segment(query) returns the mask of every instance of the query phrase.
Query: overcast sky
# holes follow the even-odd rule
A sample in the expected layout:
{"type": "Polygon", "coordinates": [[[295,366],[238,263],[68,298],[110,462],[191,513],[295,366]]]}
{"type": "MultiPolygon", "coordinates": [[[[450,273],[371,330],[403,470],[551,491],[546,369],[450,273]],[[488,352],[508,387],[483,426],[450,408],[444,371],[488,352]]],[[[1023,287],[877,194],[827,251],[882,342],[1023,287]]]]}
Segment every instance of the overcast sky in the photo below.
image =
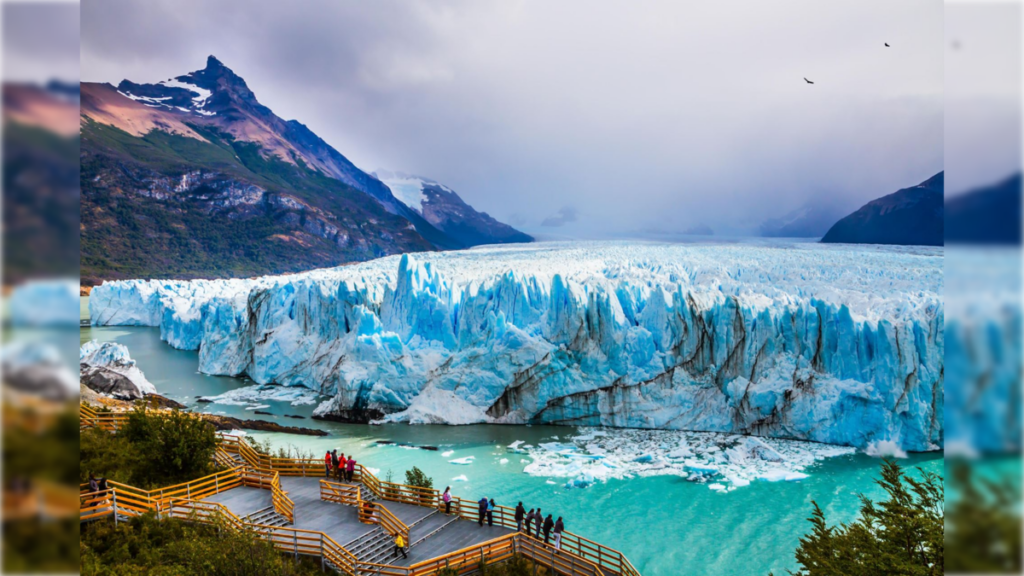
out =
{"type": "Polygon", "coordinates": [[[433,0],[281,2],[277,0],[91,0],[82,4],[81,63],[82,81],[158,81],[203,67],[211,53],[244,78],[260,100],[282,117],[303,122],[366,171],[385,168],[426,176],[448,185],[477,208],[530,231],[575,236],[605,236],[651,230],[677,231],[705,223],[720,233],[748,230],[813,198],[856,205],[921,181],[943,168],[943,4],[932,0],[643,2],[584,0],[433,0]]]}

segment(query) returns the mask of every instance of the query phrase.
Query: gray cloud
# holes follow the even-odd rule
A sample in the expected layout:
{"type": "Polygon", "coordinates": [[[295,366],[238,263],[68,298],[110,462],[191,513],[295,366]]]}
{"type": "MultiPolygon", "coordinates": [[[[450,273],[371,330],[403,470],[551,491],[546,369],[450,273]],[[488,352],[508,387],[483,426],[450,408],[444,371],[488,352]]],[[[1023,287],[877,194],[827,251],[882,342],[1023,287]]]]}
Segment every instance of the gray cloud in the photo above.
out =
{"type": "Polygon", "coordinates": [[[548,227],[560,227],[567,223],[576,222],[578,218],[578,215],[576,209],[571,207],[563,207],[554,215],[547,217],[541,222],[541,226],[548,227]]]}
{"type": "Polygon", "coordinates": [[[851,201],[863,201],[920,181],[943,168],[943,6],[931,1],[798,0],[646,3],[641,7],[612,1],[460,0],[354,2],[350,0],[288,3],[266,0],[94,0],[82,5],[82,75],[90,81],[155,81],[199,68],[212,53],[246,79],[261,101],[283,117],[301,120],[361,167],[387,166],[435,179],[458,191],[470,204],[503,220],[516,212],[529,222],[541,223],[558,206],[586,207],[587,221],[574,223],[572,232],[592,236],[620,234],[651,227],[680,230],[703,223],[725,233],[755,229],[765,218],[784,214],[822,192],[851,201]]]}

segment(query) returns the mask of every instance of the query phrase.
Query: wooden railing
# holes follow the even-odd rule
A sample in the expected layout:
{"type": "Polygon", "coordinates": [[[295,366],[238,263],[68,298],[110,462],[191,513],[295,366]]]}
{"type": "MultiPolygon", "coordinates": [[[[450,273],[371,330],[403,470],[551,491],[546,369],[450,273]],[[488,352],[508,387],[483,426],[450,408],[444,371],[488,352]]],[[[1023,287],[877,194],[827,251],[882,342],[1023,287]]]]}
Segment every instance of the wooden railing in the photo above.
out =
{"type": "Polygon", "coordinates": [[[358,507],[359,520],[364,523],[378,523],[389,534],[393,537],[401,534],[408,546],[409,540],[409,527],[384,506],[373,502],[366,502],[358,507]]]}
{"type": "Polygon", "coordinates": [[[188,482],[152,490],[145,490],[114,481],[108,481],[108,490],[89,493],[87,484],[80,485],[80,520],[87,520],[116,513],[122,516],[137,516],[151,511],[161,515],[169,509],[170,501],[176,498],[199,499],[242,485],[241,474],[241,466],[225,470],[188,482]],[[100,505],[101,501],[107,505],[100,505]]]}
{"type": "Polygon", "coordinates": [[[180,498],[175,498],[170,501],[168,511],[169,516],[180,519],[215,524],[223,524],[233,529],[241,530],[245,528],[245,524],[241,519],[222,504],[218,503],[180,498]]]}
{"type": "Polygon", "coordinates": [[[271,485],[272,495],[272,501],[275,511],[285,518],[294,525],[294,502],[288,497],[286,492],[281,488],[279,474],[275,471],[271,485]]]}
{"type": "Polygon", "coordinates": [[[361,497],[358,485],[352,484],[342,484],[331,482],[324,480],[320,480],[320,499],[349,506],[359,506],[361,503],[361,497]]]}

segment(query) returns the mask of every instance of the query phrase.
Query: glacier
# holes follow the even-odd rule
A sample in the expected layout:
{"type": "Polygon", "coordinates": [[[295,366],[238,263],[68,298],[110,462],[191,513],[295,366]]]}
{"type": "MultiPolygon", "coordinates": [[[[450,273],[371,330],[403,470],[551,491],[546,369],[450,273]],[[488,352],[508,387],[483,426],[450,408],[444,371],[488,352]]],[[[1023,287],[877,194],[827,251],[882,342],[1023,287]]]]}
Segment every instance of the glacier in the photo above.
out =
{"type": "Polygon", "coordinates": [[[544,243],[386,257],[363,263],[290,275],[231,280],[131,280],[107,282],[93,289],[89,303],[92,324],[158,326],[162,338],[175,348],[199,351],[199,371],[215,375],[248,376],[256,383],[306,387],[329,397],[314,412],[320,418],[362,422],[556,424],[716,432],[804,440],[862,448],[885,441],[909,451],[937,450],[943,446],[943,253],[941,248],[830,245],[765,241],[754,243],[663,244],[632,242],[544,243]]]}

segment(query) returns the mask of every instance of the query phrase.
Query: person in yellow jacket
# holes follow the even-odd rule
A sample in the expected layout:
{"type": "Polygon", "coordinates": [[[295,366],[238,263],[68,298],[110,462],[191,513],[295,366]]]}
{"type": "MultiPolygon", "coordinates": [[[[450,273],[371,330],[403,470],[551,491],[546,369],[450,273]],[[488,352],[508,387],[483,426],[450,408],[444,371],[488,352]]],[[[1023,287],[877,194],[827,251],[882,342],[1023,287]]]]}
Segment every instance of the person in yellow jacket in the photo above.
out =
{"type": "Polygon", "coordinates": [[[396,558],[400,552],[403,558],[408,558],[404,548],[406,544],[404,539],[401,533],[397,533],[395,540],[396,550],[395,552],[396,558]]]}

